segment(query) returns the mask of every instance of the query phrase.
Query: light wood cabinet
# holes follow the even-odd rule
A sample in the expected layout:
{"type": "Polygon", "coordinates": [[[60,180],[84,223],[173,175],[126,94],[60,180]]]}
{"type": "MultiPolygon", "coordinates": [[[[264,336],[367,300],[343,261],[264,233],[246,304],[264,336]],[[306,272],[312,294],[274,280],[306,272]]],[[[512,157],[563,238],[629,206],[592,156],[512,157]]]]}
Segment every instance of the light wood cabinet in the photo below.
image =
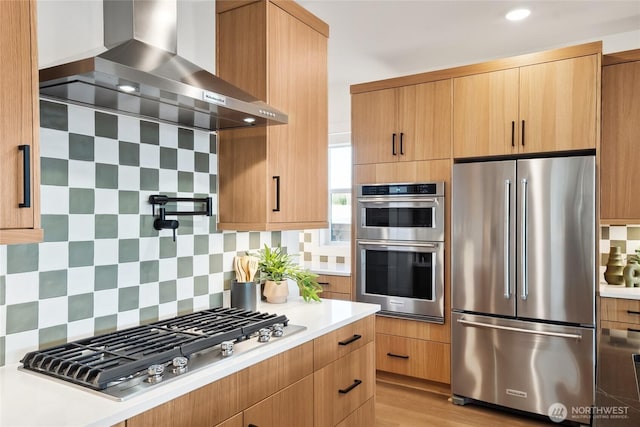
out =
{"type": "Polygon", "coordinates": [[[314,427],[335,426],[373,397],[375,392],[375,342],[370,342],[364,346],[355,350],[338,359],[314,373],[314,396],[316,400],[314,408],[314,427]]]}
{"type": "Polygon", "coordinates": [[[602,222],[627,224],[640,222],[640,198],[635,196],[632,189],[638,189],[638,181],[636,171],[638,164],[638,144],[640,140],[640,72],[640,50],[628,52],[625,62],[618,62],[608,65],[606,55],[602,74],[602,126],[600,191],[601,197],[600,217],[602,222]]]}
{"type": "Polygon", "coordinates": [[[640,300],[600,297],[600,310],[601,328],[628,330],[626,329],[640,330],[640,300]]]}
{"type": "Polygon", "coordinates": [[[314,340],[314,370],[318,370],[351,352],[364,346],[375,339],[375,316],[370,316],[366,318],[350,324],[339,329],[324,335],[314,340]]]}
{"type": "Polygon", "coordinates": [[[451,154],[451,79],[355,94],[352,95],[352,139],[354,164],[371,164],[388,162],[438,159],[449,158],[451,154]]]}
{"type": "Polygon", "coordinates": [[[322,299],[330,299],[351,300],[351,291],[352,287],[351,280],[351,276],[326,275],[318,275],[317,281],[322,287],[323,292],[319,295],[322,299]]]}
{"type": "Polygon", "coordinates": [[[243,415],[244,414],[240,413],[226,420],[221,423],[216,425],[215,427],[244,427],[243,420],[243,415]]]}
{"type": "Polygon", "coordinates": [[[447,384],[450,384],[450,328],[448,324],[441,325],[404,319],[381,316],[376,316],[376,370],[447,384]]]}
{"type": "Polygon", "coordinates": [[[450,383],[450,344],[446,343],[409,338],[383,334],[376,334],[376,366],[378,370],[444,383],[450,383]]]}
{"type": "Polygon", "coordinates": [[[0,102],[0,201],[0,244],[25,243],[42,241],[43,233],[40,224],[40,213],[39,194],[40,180],[39,141],[38,68],[36,42],[35,8],[36,4],[35,0],[26,1],[0,1],[0,14],[3,22],[0,31],[0,102]]]}
{"type": "Polygon", "coordinates": [[[313,418],[314,414],[314,386],[313,375],[309,375],[303,379],[265,399],[249,408],[244,411],[244,426],[269,427],[280,427],[313,426],[314,422],[313,418]]]}
{"type": "Polygon", "coordinates": [[[375,425],[375,398],[370,398],[359,408],[337,425],[336,427],[371,427],[375,425]]]}
{"type": "Polygon", "coordinates": [[[219,222],[218,228],[224,230],[276,230],[326,228],[328,224],[328,95],[327,56],[328,26],[293,1],[217,1],[217,75],[289,115],[288,124],[259,128],[220,131],[218,135],[219,222]]]}
{"type": "Polygon", "coordinates": [[[598,139],[598,112],[600,72],[600,54],[582,56],[456,78],[453,84],[453,157],[474,157],[521,153],[533,153],[587,149],[595,149],[598,139]]]}

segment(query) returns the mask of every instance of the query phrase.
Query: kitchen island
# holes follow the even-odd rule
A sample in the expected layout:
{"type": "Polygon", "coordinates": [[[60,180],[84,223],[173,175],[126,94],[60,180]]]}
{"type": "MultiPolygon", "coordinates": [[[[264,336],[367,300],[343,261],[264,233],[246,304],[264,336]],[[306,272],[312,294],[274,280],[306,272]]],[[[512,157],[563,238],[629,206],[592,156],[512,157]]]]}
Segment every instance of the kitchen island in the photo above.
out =
{"type": "MultiPolygon", "coordinates": [[[[320,303],[304,303],[300,297],[290,297],[286,304],[259,303],[258,311],[286,315],[291,324],[306,326],[305,330],[256,350],[230,357],[222,362],[189,374],[165,384],[161,384],[140,395],[122,402],[117,402],[75,386],[38,375],[17,370],[19,364],[13,364],[0,368],[0,427],[77,426],[112,426],[193,391],[323,336],[372,315],[380,309],[378,305],[336,300],[324,300],[320,303]]],[[[251,384],[241,384],[240,387],[251,387],[251,384]]]]}

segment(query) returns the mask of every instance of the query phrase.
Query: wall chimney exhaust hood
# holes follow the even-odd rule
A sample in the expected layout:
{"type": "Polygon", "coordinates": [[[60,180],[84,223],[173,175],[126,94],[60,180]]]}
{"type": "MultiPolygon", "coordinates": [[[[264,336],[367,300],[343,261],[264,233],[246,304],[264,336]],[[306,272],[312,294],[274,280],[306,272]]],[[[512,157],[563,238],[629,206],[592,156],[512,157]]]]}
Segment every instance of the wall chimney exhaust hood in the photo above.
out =
{"type": "Polygon", "coordinates": [[[287,115],[281,112],[183,58],[177,55],[177,0],[104,0],[104,44],[108,50],[96,56],[40,70],[40,93],[42,97],[141,117],[145,117],[182,126],[212,131],[233,128],[287,123],[287,115]]]}

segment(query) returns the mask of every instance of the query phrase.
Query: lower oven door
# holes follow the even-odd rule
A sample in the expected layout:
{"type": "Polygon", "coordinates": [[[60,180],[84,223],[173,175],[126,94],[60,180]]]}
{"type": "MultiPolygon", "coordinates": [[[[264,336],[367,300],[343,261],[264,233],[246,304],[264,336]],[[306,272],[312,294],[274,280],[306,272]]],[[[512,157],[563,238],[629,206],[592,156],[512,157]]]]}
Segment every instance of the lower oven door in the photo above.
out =
{"type": "Polygon", "coordinates": [[[444,323],[444,242],[413,242],[369,241],[357,240],[356,272],[357,278],[356,295],[357,301],[381,304],[380,314],[412,318],[439,323],[444,323]]]}

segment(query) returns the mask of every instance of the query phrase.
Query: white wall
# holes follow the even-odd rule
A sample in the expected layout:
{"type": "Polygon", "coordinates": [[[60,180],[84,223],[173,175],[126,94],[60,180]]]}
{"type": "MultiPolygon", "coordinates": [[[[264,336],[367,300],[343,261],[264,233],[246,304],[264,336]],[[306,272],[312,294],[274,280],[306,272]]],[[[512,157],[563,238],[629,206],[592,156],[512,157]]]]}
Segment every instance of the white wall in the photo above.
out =
{"type": "MultiPolygon", "coordinates": [[[[102,0],[37,0],[39,69],[95,55],[105,50],[103,43],[103,23],[102,0]]],[[[215,2],[210,0],[178,0],[178,51],[180,55],[211,72],[215,72],[215,2]]]]}

